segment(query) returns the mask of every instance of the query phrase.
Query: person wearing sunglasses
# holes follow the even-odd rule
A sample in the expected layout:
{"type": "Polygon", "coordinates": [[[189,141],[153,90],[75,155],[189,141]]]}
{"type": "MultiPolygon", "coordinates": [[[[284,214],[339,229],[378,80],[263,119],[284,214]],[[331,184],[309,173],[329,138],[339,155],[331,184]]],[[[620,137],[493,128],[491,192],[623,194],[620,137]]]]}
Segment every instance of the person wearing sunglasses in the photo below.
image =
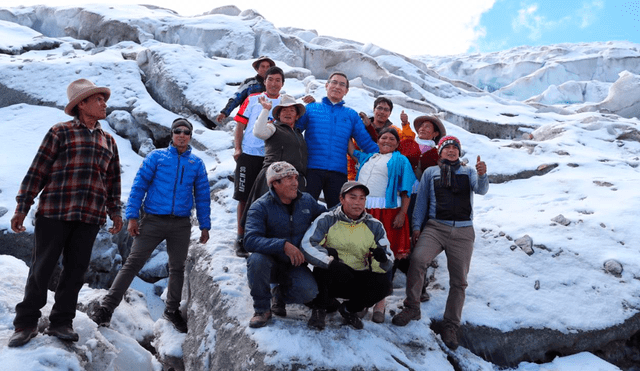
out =
{"type": "Polygon", "coordinates": [[[166,306],[163,317],[174,325],[179,332],[187,333],[187,325],[179,309],[184,278],[184,270],[191,234],[191,216],[194,200],[197,218],[201,232],[199,243],[205,243],[209,240],[211,198],[206,168],[203,161],[192,153],[190,143],[194,126],[185,118],[177,118],[171,125],[172,140],[168,148],[156,149],[147,155],[135,177],[125,211],[125,215],[128,220],[128,232],[133,238],[131,251],[102,302],[100,307],[89,313],[89,317],[100,326],[109,326],[113,312],[119,304],[132,281],[151,255],[153,251],[162,241],[166,240],[169,276],[166,306]],[[140,220],[140,209],[142,205],[144,215],[140,220]]]}

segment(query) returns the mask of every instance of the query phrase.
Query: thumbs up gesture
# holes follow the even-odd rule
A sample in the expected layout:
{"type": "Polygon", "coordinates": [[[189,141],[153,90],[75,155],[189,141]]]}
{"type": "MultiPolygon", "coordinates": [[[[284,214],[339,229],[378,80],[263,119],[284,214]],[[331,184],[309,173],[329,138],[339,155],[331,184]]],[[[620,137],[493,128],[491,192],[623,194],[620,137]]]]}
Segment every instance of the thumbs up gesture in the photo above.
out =
{"type": "Polygon", "coordinates": [[[410,124],[408,120],[408,116],[405,112],[404,110],[403,110],[400,115],[400,118],[403,125],[407,125],[410,124]]]}
{"type": "Polygon", "coordinates": [[[480,156],[478,155],[477,157],[476,170],[479,176],[482,176],[486,174],[487,170],[486,163],[483,161],[482,161],[480,156]]]}

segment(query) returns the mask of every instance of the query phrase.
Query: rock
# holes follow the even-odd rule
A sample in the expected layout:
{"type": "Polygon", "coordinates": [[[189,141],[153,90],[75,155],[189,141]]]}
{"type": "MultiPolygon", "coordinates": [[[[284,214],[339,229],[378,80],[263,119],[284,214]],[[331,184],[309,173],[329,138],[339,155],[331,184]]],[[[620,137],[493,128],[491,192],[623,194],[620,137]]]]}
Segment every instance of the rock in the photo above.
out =
{"type": "MultiPolygon", "coordinates": [[[[8,213],[8,209],[5,207],[0,207],[0,217],[1,217],[8,213]]],[[[0,192],[1,194],[1,190],[0,192]]]]}
{"type": "MultiPolygon", "coordinates": [[[[538,329],[528,328],[523,328],[505,332],[492,328],[484,326],[465,325],[461,326],[460,346],[465,347],[475,354],[492,363],[501,367],[517,367],[519,363],[524,362],[546,363],[552,361],[555,357],[578,353],[586,351],[595,352],[600,349],[606,349],[611,343],[618,343],[629,339],[640,330],[640,313],[636,313],[621,324],[604,329],[585,331],[580,330],[565,332],[543,328],[538,329]]],[[[604,359],[615,363],[616,359],[604,359]]]]}
{"type": "Polygon", "coordinates": [[[623,267],[621,263],[615,260],[611,259],[606,261],[603,265],[605,272],[613,275],[617,277],[621,277],[621,273],[623,272],[623,267]]]}
{"type": "Polygon", "coordinates": [[[529,235],[523,235],[525,236],[519,238],[514,241],[516,245],[522,249],[527,255],[532,255],[534,254],[533,245],[533,241],[529,235]]]}
{"type": "Polygon", "coordinates": [[[554,222],[560,224],[564,226],[567,226],[571,224],[571,221],[566,218],[561,214],[559,214],[559,215],[551,219],[554,222]]]}

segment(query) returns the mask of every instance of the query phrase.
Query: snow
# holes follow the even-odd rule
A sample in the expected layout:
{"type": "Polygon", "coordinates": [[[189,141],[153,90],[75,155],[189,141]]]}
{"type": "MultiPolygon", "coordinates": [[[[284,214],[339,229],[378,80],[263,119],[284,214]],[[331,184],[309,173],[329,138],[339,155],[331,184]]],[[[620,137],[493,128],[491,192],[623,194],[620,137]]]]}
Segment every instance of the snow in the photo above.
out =
{"type": "MultiPolygon", "coordinates": [[[[623,59],[637,54],[637,45],[620,42],[599,45],[571,45],[513,50],[493,55],[474,55],[422,60],[444,76],[501,91],[497,95],[464,94],[442,97],[416,86],[432,103],[455,114],[507,125],[515,120],[530,125],[532,140],[491,139],[469,132],[444,120],[448,134],[460,138],[464,156],[473,166],[478,155],[487,163],[489,175],[510,175],[555,163],[557,167],[545,175],[491,185],[487,195],[474,197],[475,246],[462,321],[508,331],[521,328],[546,328],[564,332],[601,329],[624,322],[640,308],[639,251],[640,230],[633,224],[640,208],[640,142],[617,139],[621,134],[638,129],[639,119],[589,112],[568,114],[542,113],[521,102],[537,95],[540,103],[563,106],[616,100],[630,94],[631,84],[619,84],[624,90],[608,91],[617,79],[603,66],[602,80],[585,83],[582,79],[572,81],[565,65],[577,66],[588,53],[623,59]],[[518,248],[512,250],[513,240],[528,234],[534,241],[534,254],[529,256],[518,248]],[[603,264],[611,258],[621,262],[624,268],[620,278],[604,272],[603,264]],[[491,81],[497,61],[510,61],[505,81],[491,81]],[[551,58],[555,59],[541,71],[530,60],[551,58]],[[560,213],[571,222],[567,227],[551,221],[560,213]],[[457,61],[463,61],[464,68],[450,68],[457,61]],[[524,62],[517,56],[527,54],[531,57],[524,62]],[[591,92],[584,98],[578,88],[591,92]],[[539,71],[536,80],[530,73],[539,71]]],[[[402,328],[390,325],[390,310],[398,311],[404,297],[404,275],[397,274],[393,295],[387,299],[387,315],[384,325],[365,320],[365,329],[359,332],[339,325],[339,316],[329,315],[327,330],[318,333],[307,329],[308,309],[291,305],[288,318],[275,318],[267,328],[245,330],[272,364],[288,364],[295,360],[320,367],[342,369],[373,363],[381,369],[397,367],[398,359],[413,369],[453,369],[439,345],[439,337],[429,329],[430,319],[441,321],[449,285],[445,256],[440,255],[435,276],[438,287],[430,287],[431,300],[422,305],[422,320],[402,328]],[[416,349],[405,349],[411,341],[424,344],[416,349]],[[416,351],[421,357],[406,356],[416,351]]],[[[163,108],[148,95],[137,62],[121,58],[125,43],[94,53],[73,49],[68,42],[53,50],[31,51],[19,56],[0,55],[0,76],[4,84],[14,89],[35,92],[37,98],[64,107],[69,76],[84,77],[113,90],[109,106],[120,107],[131,105],[167,126],[177,115],[163,108]],[[23,79],[25,68],[32,78],[23,79]]],[[[74,325],[81,338],[73,347],[82,348],[90,358],[97,348],[111,350],[112,358],[90,360],[96,369],[162,369],[153,356],[135,342],[151,336],[159,354],[180,357],[185,337],[161,318],[162,304],[152,286],[136,280],[129,301],[116,309],[110,328],[99,328],[79,310],[74,325]]],[[[246,327],[252,314],[245,260],[235,257],[228,243],[234,237],[236,204],[227,178],[234,170],[232,135],[224,131],[210,131],[197,123],[193,138],[208,149],[194,152],[205,161],[217,198],[212,205],[212,239],[205,246],[212,258],[208,270],[229,304],[229,315],[246,327]]],[[[5,142],[0,148],[0,206],[10,210],[0,218],[0,231],[8,231],[18,187],[46,131],[55,123],[69,119],[61,109],[20,103],[0,108],[0,133],[5,142]]],[[[206,56],[198,47],[167,44],[151,40],[134,47],[161,54],[174,78],[186,87],[183,92],[191,102],[222,107],[235,90],[234,84],[254,74],[249,61],[206,56]]],[[[16,349],[5,347],[13,329],[14,307],[21,299],[28,270],[23,262],[8,256],[0,256],[3,279],[0,283],[0,365],[6,369],[39,370],[45,365],[59,369],[82,370],[81,361],[56,339],[41,333],[26,346],[16,349]]],[[[589,353],[579,353],[541,365],[522,362],[516,371],[617,370],[614,366],[589,353]]],[[[103,121],[101,126],[117,139],[123,170],[123,200],[127,199],[134,175],[143,159],[131,149],[130,143],[103,121]]],[[[5,40],[13,40],[24,46],[40,34],[9,22],[0,21],[0,48],[12,48],[5,40]]],[[[353,84],[345,99],[349,107],[371,114],[374,94],[360,83],[353,84]]],[[[165,11],[144,10],[135,6],[114,11],[96,8],[124,21],[135,14],[154,23],[155,17],[173,18],[165,11]]],[[[302,80],[287,77],[283,90],[300,98],[309,87],[302,80]]],[[[223,20],[222,29],[242,24],[233,17],[219,15],[190,22],[206,28],[212,18],[223,20]]],[[[398,114],[404,110],[411,120],[424,113],[396,103],[390,120],[399,123],[398,114]]],[[[86,304],[103,296],[105,291],[83,287],[79,302],[86,304]]],[[[490,370],[494,367],[462,348],[458,351],[479,369],[490,370]]],[[[202,353],[213,349],[217,338],[211,322],[206,343],[202,343],[202,353]]],[[[324,81],[318,81],[311,92],[318,100],[324,96],[324,81]]],[[[277,61],[286,73],[303,69],[277,61]]],[[[621,73],[621,78],[637,81],[637,71],[621,73]]],[[[402,70],[401,59],[380,56],[402,70]]],[[[43,314],[46,318],[54,300],[51,293],[43,314]]],[[[32,232],[33,211],[24,224],[32,232]]]]}

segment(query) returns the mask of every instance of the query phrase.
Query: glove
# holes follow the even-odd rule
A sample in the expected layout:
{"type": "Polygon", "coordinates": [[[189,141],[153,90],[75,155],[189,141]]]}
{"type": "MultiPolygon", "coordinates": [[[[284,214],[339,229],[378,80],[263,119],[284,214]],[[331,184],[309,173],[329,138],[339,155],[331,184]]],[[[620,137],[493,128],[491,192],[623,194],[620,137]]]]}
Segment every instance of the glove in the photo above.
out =
{"type": "Polygon", "coordinates": [[[372,254],[375,260],[381,263],[384,263],[388,261],[388,257],[387,257],[385,249],[380,246],[372,250],[372,254]]]}
{"type": "Polygon", "coordinates": [[[336,261],[340,259],[339,258],[337,250],[333,248],[329,247],[325,247],[328,253],[328,255],[333,257],[335,262],[336,261]]]}

